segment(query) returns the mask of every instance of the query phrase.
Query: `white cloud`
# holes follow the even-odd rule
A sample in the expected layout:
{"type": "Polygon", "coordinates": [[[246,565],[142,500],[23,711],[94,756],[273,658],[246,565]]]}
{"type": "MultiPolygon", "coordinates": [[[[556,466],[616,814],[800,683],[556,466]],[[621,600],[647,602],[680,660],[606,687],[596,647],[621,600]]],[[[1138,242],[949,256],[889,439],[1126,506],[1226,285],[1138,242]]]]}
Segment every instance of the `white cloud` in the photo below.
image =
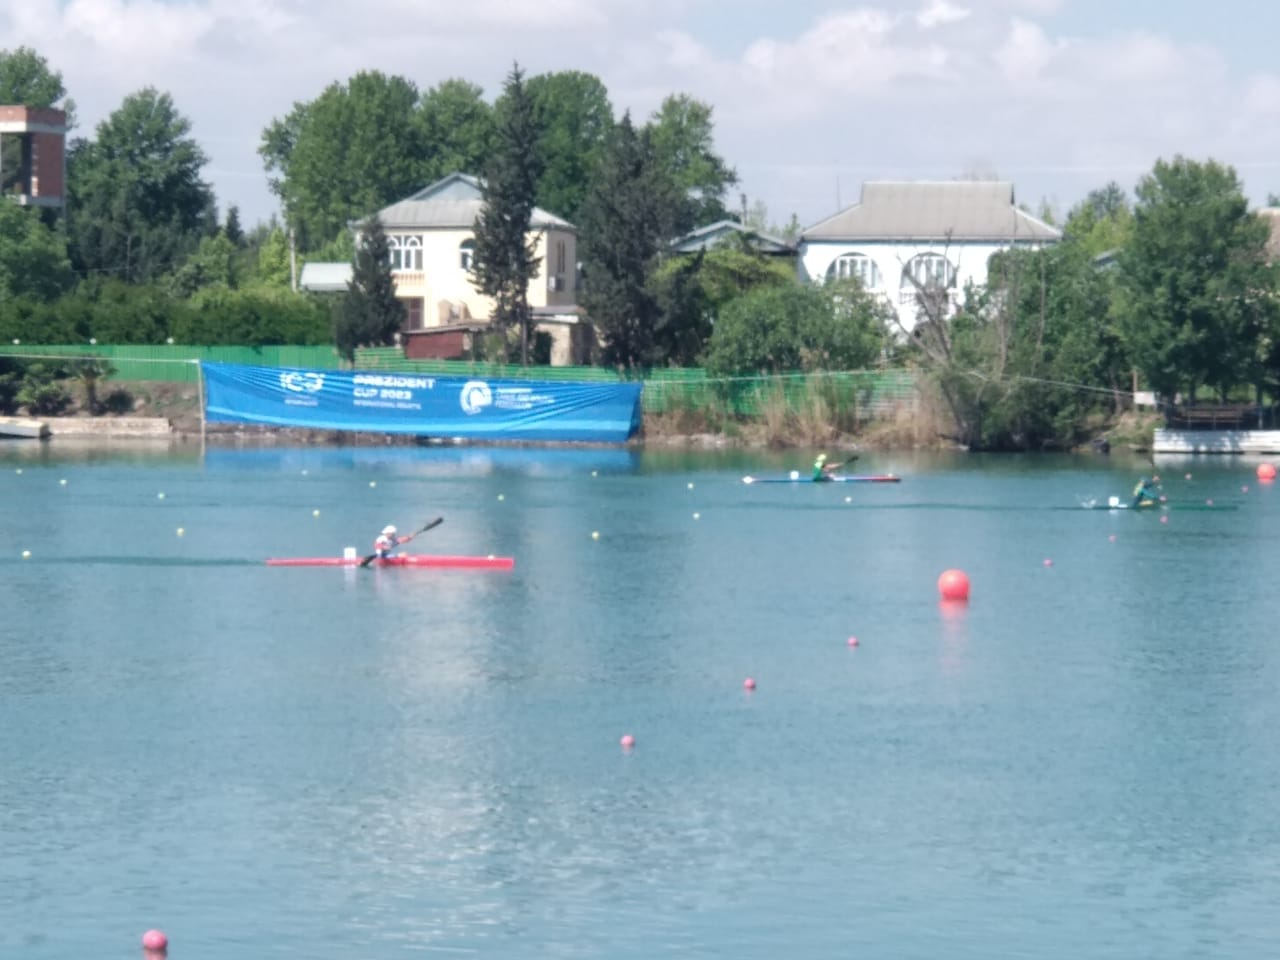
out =
{"type": "Polygon", "coordinates": [[[668,92],[685,91],[714,105],[719,149],[743,177],[742,189],[785,219],[793,210],[810,222],[855,199],[860,180],[875,177],[952,177],[977,164],[1015,178],[1021,199],[1057,195],[1067,204],[1112,178],[1127,187],[1158,158],[1176,152],[1254,165],[1260,193],[1280,188],[1280,169],[1267,158],[1280,156],[1280,79],[1273,73],[1249,75],[1225,51],[1149,29],[1124,31],[1097,23],[1094,36],[1064,36],[1051,14],[1066,13],[1064,0],[917,0],[910,6],[875,0],[814,16],[800,6],[723,0],[546,0],[534,4],[500,0],[364,0],[28,0],[0,5],[0,47],[33,46],[59,70],[79,108],[82,136],[144,83],[170,92],[212,160],[208,171],[223,206],[238,202],[250,224],[274,209],[256,149],[262,130],[275,118],[363,68],[408,76],[423,90],[449,77],[464,76],[494,94],[515,59],[531,73],[575,68],[600,75],[617,107],[645,117],[668,92]]]}
{"type": "Polygon", "coordinates": [[[930,0],[929,4],[915,14],[915,21],[923,29],[929,29],[938,26],[957,22],[969,18],[971,10],[954,5],[945,0],[930,0]]]}

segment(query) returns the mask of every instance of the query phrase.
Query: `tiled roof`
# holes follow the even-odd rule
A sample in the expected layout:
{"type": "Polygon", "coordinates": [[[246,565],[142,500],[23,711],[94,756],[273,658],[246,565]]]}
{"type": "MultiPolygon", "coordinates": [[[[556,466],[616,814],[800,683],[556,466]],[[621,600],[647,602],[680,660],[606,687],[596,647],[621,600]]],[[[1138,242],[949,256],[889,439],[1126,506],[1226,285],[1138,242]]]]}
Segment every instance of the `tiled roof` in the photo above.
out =
{"type": "Polygon", "coordinates": [[[1005,181],[874,181],[863,184],[860,202],[806,229],[802,235],[802,240],[853,241],[1010,242],[1049,242],[1061,239],[1060,231],[1016,207],[1012,183],[1005,181]]]}

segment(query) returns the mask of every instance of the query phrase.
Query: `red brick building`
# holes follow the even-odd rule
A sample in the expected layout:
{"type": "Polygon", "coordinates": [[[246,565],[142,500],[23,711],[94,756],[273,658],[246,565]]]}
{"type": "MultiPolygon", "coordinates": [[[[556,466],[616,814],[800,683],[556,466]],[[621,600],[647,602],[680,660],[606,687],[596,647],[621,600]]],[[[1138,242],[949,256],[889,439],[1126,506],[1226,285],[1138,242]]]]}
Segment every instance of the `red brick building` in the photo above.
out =
{"type": "Polygon", "coordinates": [[[66,116],[62,110],[0,105],[0,192],[21,204],[60,208],[64,205],[66,172],[65,157],[66,116]]]}

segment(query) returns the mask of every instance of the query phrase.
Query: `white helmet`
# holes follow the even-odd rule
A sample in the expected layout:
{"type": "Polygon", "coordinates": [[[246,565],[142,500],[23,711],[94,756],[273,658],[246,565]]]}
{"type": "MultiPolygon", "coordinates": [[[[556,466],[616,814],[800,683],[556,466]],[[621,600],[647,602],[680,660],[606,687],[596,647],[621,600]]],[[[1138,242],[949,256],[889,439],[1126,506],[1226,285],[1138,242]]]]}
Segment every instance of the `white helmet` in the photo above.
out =
{"type": "Polygon", "coordinates": [[[384,527],[382,531],[382,535],[389,536],[395,535],[397,531],[395,526],[389,525],[384,527]]]}

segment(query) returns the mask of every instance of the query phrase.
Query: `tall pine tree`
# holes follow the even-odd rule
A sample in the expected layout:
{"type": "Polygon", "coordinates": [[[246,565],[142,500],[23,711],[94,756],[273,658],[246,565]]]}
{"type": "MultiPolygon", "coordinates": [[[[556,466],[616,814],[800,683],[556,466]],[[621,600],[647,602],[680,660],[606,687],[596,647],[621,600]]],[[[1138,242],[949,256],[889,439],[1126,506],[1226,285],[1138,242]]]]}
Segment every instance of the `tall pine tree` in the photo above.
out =
{"type": "Polygon", "coordinates": [[[496,134],[493,154],[485,172],[482,193],[484,204],[476,221],[473,271],[477,288],[496,302],[490,322],[503,333],[517,325],[520,332],[522,365],[528,363],[530,312],[528,302],[528,285],[539,274],[535,240],[529,236],[538,182],[543,170],[538,148],[539,136],[533,103],[517,63],[505,82],[503,94],[496,106],[496,134]]]}
{"type": "Polygon", "coordinates": [[[352,278],[335,314],[335,343],[341,356],[353,362],[356,347],[394,344],[396,334],[401,330],[406,317],[405,305],[396,297],[391,268],[389,242],[380,220],[375,216],[366,223],[356,250],[352,278]]]}
{"type": "Polygon", "coordinates": [[[628,112],[610,134],[581,212],[581,248],[585,280],[584,305],[602,334],[604,362],[634,370],[667,362],[659,330],[663,314],[652,281],[661,253],[672,238],[680,196],[675,184],[659,163],[648,129],[637,132],[628,112]]]}

